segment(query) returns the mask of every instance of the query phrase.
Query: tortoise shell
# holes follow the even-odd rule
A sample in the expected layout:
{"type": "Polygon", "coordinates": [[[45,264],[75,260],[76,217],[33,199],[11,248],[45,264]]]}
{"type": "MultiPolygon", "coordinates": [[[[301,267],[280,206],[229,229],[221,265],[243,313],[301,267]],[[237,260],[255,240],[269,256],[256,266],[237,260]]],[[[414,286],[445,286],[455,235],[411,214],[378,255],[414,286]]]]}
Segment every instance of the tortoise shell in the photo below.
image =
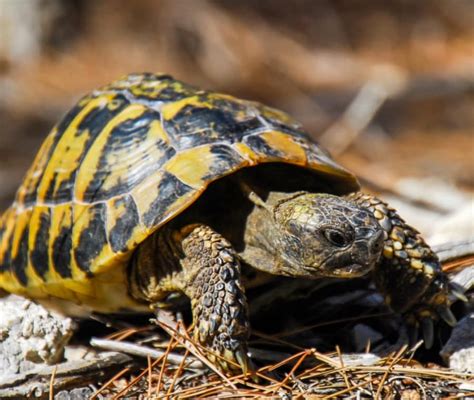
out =
{"type": "Polygon", "coordinates": [[[85,306],[92,310],[108,312],[142,307],[127,295],[127,276],[126,267],[134,249],[161,226],[191,205],[211,182],[243,168],[271,162],[288,163],[308,168],[337,180],[350,191],[358,189],[357,178],[336,163],[286,114],[258,103],[238,99],[227,95],[200,90],[166,75],[146,74],[132,74],[91,93],[80,100],[53,129],[43,144],[17,193],[15,200],[0,220],[0,287],[8,291],[40,299],[64,300],[85,306]]]}

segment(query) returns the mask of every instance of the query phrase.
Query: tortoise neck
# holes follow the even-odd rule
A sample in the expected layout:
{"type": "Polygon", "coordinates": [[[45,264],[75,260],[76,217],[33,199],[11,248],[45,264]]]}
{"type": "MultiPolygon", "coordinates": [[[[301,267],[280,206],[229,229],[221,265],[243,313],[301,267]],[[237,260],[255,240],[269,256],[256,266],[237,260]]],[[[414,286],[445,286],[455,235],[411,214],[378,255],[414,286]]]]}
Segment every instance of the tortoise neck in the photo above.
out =
{"type": "Polygon", "coordinates": [[[245,227],[244,240],[246,244],[259,248],[268,252],[273,255],[277,254],[277,250],[280,240],[281,229],[275,219],[275,213],[278,207],[282,204],[292,200],[307,192],[286,193],[280,192],[269,192],[265,198],[258,201],[251,200],[255,204],[247,219],[245,227]]]}

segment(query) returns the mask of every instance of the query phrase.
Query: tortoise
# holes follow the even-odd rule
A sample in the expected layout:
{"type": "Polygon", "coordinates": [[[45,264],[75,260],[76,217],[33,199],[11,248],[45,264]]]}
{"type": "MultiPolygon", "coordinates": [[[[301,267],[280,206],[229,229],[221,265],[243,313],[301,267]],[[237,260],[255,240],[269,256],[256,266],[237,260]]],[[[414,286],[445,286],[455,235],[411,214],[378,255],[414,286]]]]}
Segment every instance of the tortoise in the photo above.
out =
{"type": "Polygon", "coordinates": [[[441,318],[452,324],[455,320],[449,308],[449,287],[437,257],[419,234],[382,200],[361,192],[357,178],[337,163],[288,114],[258,103],[199,89],[164,74],[145,73],[128,75],[83,97],[52,130],[47,137],[16,195],[14,202],[0,219],[0,288],[36,299],[73,315],[85,315],[92,312],[110,313],[148,310],[163,306],[174,292],[182,293],[191,300],[195,339],[210,350],[209,356],[222,370],[233,373],[250,367],[246,344],[250,330],[241,267],[256,269],[264,274],[313,279],[324,277],[353,278],[371,273],[377,287],[390,307],[423,327],[426,341],[432,342],[433,322],[441,318]]]}

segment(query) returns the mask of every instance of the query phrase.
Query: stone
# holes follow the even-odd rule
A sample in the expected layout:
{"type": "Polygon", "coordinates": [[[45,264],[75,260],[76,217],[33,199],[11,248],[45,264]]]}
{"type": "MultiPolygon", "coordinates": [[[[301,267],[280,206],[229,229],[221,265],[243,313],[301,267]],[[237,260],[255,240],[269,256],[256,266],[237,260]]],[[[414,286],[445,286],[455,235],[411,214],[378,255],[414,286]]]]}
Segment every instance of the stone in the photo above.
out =
{"type": "Polygon", "coordinates": [[[339,368],[351,366],[371,366],[377,364],[381,359],[380,357],[374,354],[370,353],[353,353],[349,354],[341,354],[341,357],[337,356],[330,357],[336,367],[339,368]]]}
{"type": "Polygon", "coordinates": [[[76,388],[72,390],[65,390],[61,391],[54,396],[54,400],[82,400],[86,399],[91,398],[94,392],[93,388],[87,387],[83,387],[85,388],[76,388]]]}
{"type": "Polygon", "coordinates": [[[31,301],[15,295],[11,295],[0,298],[0,378],[25,372],[34,368],[39,364],[54,364],[62,359],[65,346],[69,340],[74,330],[74,324],[72,320],[54,312],[50,311],[31,301]]]}
{"type": "Polygon", "coordinates": [[[458,371],[474,373],[474,313],[472,313],[460,320],[453,330],[450,338],[441,351],[440,354],[451,369],[458,371]]]}

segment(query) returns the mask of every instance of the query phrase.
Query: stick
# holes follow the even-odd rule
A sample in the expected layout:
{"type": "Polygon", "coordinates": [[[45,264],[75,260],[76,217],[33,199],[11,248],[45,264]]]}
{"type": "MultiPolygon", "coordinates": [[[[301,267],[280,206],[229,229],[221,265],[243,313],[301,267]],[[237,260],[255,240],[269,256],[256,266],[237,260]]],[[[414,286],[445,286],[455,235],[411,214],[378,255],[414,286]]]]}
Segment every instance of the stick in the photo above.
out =
{"type": "MultiPolygon", "coordinates": [[[[136,356],[143,357],[159,358],[165,354],[165,351],[153,349],[128,342],[110,340],[106,339],[92,338],[90,343],[94,347],[102,348],[106,350],[122,352],[136,356]]],[[[182,361],[184,357],[177,354],[170,353],[167,358],[169,362],[175,365],[179,365],[182,361]]],[[[188,367],[200,369],[204,367],[200,361],[196,360],[189,361],[188,367]]]]}

